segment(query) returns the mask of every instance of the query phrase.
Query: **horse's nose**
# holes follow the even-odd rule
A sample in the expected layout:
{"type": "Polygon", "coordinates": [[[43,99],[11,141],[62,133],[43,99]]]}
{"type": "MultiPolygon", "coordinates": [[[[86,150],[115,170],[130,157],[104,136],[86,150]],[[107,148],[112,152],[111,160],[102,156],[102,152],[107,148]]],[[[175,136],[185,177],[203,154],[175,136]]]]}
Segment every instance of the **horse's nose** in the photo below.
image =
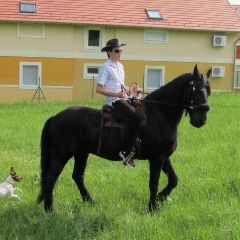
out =
{"type": "Polygon", "coordinates": [[[206,124],[206,119],[201,119],[203,120],[195,121],[191,120],[190,122],[194,127],[199,128],[206,124]]]}

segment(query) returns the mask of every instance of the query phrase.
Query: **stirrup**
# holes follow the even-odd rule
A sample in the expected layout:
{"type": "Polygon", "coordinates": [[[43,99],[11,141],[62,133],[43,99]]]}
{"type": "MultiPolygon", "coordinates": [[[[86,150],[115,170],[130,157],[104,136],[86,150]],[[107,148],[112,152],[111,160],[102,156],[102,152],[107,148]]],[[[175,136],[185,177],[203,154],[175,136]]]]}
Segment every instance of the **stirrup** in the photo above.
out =
{"type": "Polygon", "coordinates": [[[124,165],[128,165],[129,161],[133,158],[136,153],[135,151],[131,151],[129,155],[124,159],[123,158],[123,163],[124,165]]]}

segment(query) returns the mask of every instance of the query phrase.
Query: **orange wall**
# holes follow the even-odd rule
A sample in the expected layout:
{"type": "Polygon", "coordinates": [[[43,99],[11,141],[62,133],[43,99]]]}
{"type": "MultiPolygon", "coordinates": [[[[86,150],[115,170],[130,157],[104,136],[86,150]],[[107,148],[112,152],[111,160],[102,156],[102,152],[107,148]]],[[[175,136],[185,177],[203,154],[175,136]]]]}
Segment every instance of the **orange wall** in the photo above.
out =
{"type": "Polygon", "coordinates": [[[194,71],[193,70],[196,63],[200,72],[204,74],[213,66],[225,66],[225,77],[210,78],[210,82],[212,90],[232,90],[233,68],[233,64],[215,64],[211,63],[183,62],[158,62],[148,61],[150,62],[142,61],[121,61],[124,65],[126,78],[126,84],[129,84],[133,82],[137,82],[142,88],[143,82],[145,65],[150,66],[165,66],[165,75],[164,84],[172,80],[183,73],[194,71]]]}
{"type": "MultiPolygon", "coordinates": [[[[104,63],[107,59],[101,60],[91,59],[49,58],[38,58],[16,57],[0,57],[0,64],[1,68],[0,75],[0,102],[27,100],[31,100],[34,93],[34,89],[19,89],[19,62],[42,62],[42,89],[46,96],[47,100],[74,100],[92,98],[100,98],[101,96],[95,92],[96,90],[96,80],[88,79],[83,78],[83,70],[84,63],[93,63],[100,64],[104,63]]],[[[145,61],[141,60],[137,61],[129,60],[122,60],[125,70],[125,82],[127,86],[136,81],[140,87],[143,87],[143,83],[145,71],[145,66],[165,66],[165,73],[164,84],[170,81],[179,75],[186,72],[192,72],[196,62],[187,62],[145,61]]],[[[233,64],[223,64],[216,64],[218,66],[225,66],[225,77],[215,78],[210,79],[211,88],[214,90],[232,90],[233,68],[233,64]]],[[[210,63],[197,63],[199,71],[202,73],[207,73],[205,72],[215,64],[210,63]]]]}
{"type": "Polygon", "coordinates": [[[30,58],[22,57],[0,57],[0,64],[1,68],[0,75],[0,84],[5,85],[19,85],[19,62],[42,62],[42,85],[49,86],[72,86],[73,82],[74,70],[74,59],[52,58],[34,58],[28,57],[30,58]]]}

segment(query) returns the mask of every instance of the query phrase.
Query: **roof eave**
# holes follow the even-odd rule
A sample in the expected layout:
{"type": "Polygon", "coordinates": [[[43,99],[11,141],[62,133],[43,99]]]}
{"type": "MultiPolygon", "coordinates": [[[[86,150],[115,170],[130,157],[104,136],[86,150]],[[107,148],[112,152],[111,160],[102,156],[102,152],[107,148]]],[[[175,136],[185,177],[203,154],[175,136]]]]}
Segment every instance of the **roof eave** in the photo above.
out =
{"type": "Polygon", "coordinates": [[[105,26],[117,27],[136,28],[147,28],[164,29],[175,30],[194,31],[207,31],[212,32],[231,33],[240,33],[240,29],[236,28],[237,29],[223,29],[214,27],[210,28],[194,27],[179,27],[162,25],[156,25],[158,24],[152,25],[140,24],[136,25],[132,24],[132,25],[121,24],[117,24],[105,23],[106,24],[101,23],[77,22],[57,21],[47,21],[23,19],[15,20],[17,19],[7,20],[1,20],[0,18],[0,22],[28,22],[32,23],[59,24],[78,25],[82,25],[87,26],[85,25],[94,26],[102,26],[107,27],[105,26]]]}

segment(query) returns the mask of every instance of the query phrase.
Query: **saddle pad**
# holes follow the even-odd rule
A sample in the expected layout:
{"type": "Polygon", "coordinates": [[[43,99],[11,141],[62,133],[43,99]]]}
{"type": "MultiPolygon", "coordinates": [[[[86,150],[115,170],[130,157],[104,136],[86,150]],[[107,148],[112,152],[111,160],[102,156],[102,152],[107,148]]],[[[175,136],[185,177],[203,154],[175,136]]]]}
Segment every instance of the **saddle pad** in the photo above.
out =
{"type": "MultiPolygon", "coordinates": [[[[122,128],[124,128],[124,125],[122,123],[115,121],[113,121],[103,118],[103,126],[106,127],[122,128]]],[[[93,120],[93,122],[95,125],[100,127],[101,126],[102,116],[100,113],[100,111],[97,111],[97,112],[94,117],[93,120]]]]}

